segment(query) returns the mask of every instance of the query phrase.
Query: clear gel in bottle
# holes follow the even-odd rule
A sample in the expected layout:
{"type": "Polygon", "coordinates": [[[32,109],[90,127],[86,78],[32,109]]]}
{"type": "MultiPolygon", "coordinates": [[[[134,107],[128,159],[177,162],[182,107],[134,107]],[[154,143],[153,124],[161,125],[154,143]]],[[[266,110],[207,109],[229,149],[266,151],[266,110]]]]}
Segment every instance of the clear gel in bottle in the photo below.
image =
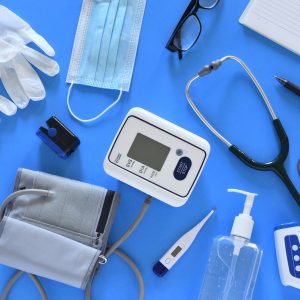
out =
{"type": "Polygon", "coordinates": [[[214,240],[202,286],[200,292],[199,300],[251,300],[262,256],[262,251],[258,245],[249,242],[252,232],[254,222],[250,214],[254,199],[257,194],[250,193],[234,189],[229,189],[228,192],[234,192],[241,193],[247,196],[243,212],[236,217],[231,231],[231,235],[218,237],[214,240]]]}

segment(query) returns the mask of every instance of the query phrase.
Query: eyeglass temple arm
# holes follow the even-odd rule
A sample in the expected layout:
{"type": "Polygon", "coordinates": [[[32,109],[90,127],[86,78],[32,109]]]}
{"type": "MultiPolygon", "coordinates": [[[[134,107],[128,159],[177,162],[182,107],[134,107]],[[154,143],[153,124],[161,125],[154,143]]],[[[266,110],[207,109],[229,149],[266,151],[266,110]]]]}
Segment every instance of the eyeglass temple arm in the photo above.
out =
{"type": "MultiPolygon", "coordinates": [[[[178,39],[179,48],[177,49],[179,61],[180,60],[184,57],[183,56],[182,50],[180,50],[182,46],[181,41],[181,32],[179,29],[177,37],[178,39]]],[[[176,38],[175,36],[174,39],[176,38]]]]}
{"type": "Polygon", "coordinates": [[[180,61],[183,57],[183,55],[181,50],[176,51],[178,52],[178,58],[180,61]]]}

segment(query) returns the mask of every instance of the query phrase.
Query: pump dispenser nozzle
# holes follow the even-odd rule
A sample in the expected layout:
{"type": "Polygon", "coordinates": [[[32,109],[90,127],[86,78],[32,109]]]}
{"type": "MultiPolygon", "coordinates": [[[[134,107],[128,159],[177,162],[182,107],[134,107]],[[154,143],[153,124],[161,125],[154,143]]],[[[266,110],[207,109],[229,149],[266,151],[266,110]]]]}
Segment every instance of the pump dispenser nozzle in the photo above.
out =
{"type": "Polygon", "coordinates": [[[254,199],[257,194],[248,192],[242,190],[234,189],[228,189],[228,192],[233,192],[242,194],[247,196],[246,197],[243,213],[239,214],[235,219],[232,227],[231,234],[237,236],[247,239],[250,239],[252,233],[254,222],[250,214],[252,206],[253,206],[254,199]]]}
{"type": "Polygon", "coordinates": [[[243,214],[245,214],[250,215],[250,214],[253,204],[255,196],[259,195],[255,193],[252,193],[237,189],[229,189],[226,191],[231,192],[233,192],[243,194],[247,196],[245,201],[243,214]]]}
{"type": "Polygon", "coordinates": [[[216,299],[228,300],[237,299],[251,299],[260,265],[262,255],[262,251],[260,247],[250,241],[251,234],[254,223],[250,214],[254,199],[256,194],[234,189],[229,189],[228,192],[242,193],[245,201],[244,211],[235,218],[230,236],[220,236],[215,238],[209,259],[199,296],[199,300],[216,299]]]}

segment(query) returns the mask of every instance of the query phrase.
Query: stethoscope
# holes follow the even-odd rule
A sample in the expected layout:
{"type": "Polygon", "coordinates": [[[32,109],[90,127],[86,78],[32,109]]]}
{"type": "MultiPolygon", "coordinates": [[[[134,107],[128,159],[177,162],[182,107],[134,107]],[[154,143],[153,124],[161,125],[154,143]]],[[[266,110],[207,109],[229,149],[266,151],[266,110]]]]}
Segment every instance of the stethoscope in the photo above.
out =
{"type": "Polygon", "coordinates": [[[273,171],[278,175],[286,186],[298,205],[300,205],[300,196],[295,186],[288,175],[286,170],[284,164],[289,152],[289,142],[288,137],[280,121],[276,115],[264,91],[251,71],[247,66],[240,58],[233,56],[226,56],[203,67],[187,84],[186,89],[186,96],[190,105],[194,111],[202,121],[222,142],[228,146],[229,150],[239,158],[245,164],[252,168],[263,171],[273,171]],[[199,78],[205,76],[218,69],[226,60],[233,60],[239,63],[244,69],[250,77],[261,95],[271,115],[276,132],[280,141],[281,148],[280,152],[276,158],[270,162],[264,163],[259,162],[251,158],[236,146],[232,144],[219,133],[205,118],[198,109],[192,100],[189,91],[192,83],[199,78]]]}

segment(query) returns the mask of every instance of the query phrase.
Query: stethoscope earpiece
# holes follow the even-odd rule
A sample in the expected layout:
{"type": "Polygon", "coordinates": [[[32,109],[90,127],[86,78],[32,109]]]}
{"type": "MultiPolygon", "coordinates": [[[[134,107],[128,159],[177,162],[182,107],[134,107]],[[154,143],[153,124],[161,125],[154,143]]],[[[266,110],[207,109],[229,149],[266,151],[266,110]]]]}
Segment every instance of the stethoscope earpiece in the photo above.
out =
{"type": "MultiPolygon", "coordinates": [[[[230,151],[248,166],[255,169],[263,171],[272,171],[278,175],[286,186],[298,205],[300,206],[300,196],[295,186],[289,177],[285,168],[284,164],[289,152],[289,142],[288,137],[280,121],[276,115],[272,107],[270,102],[261,86],[254,75],[245,63],[239,58],[235,56],[226,56],[218,60],[214,61],[208,65],[204,66],[192,79],[188,81],[185,91],[187,100],[195,113],[208,128],[215,135],[225,144],[226,144],[230,151]],[[211,125],[199,110],[193,101],[190,95],[190,87],[195,80],[201,77],[205,76],[218,69],[226,60],[233,60],[240,64],[251,79],[255,85],[263,99],[266,106],[273,120],[273,125],[279,138],[281,147],[278,156],[271,162],[262,163],[255,160],[250,157],[236,146],[232,144],[211,125]]],[[[300,175],[300,159],[298,165],[298,171],[300,175]]]]}

